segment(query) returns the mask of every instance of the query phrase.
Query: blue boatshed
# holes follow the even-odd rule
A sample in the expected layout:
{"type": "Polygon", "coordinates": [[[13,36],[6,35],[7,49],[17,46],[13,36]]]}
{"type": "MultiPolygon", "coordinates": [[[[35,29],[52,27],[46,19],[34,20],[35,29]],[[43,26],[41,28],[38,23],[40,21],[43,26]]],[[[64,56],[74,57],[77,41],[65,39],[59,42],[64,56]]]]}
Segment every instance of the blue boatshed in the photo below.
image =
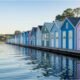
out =
{"type": "Polygon", "coordinates": [[[18,39],[17,45],[18,44],[20,44],[20,38],[21,32],[20,35],[19,33],[17,37],[18,39]]]}
{"type": "Polygon", "coordinates": [[[36,35],[37,28],[35,27],[33,27],[31,33],[31,44],[32,46],[36,46],[36,40],[37,42],[36,38],[37,40],[36,35]]]}
{"type": "Polygon", "coordinates": [[[61,21],[56,20],[54,23],[53,27],[51,28],[50,37],[50,47],[59,48],[61,48],[61,27],[63,22],[61,21]]]}
{"type": "Polygon", "coordinates": [[[24,32],[22,32],[20,36],[20,44],[24,44],[24,32]]]}
{"type": "Polygon", "coordinates": [[[27,33],[29,32],[25,31],[23,35],[24,40],[23,38],[24,42],[24,45],[27,45],[27,33]]]}
{"type": "Polygon", "coordinates": [[[31,35],[32,35],[30,30],[28,33],[28,45],[31,46],[31,35]]]}
{"type": "Polygon", "coordinates": [[[28,31],[24,34],[26,35],[25,40],[26,43],[25,43],[28,47],[29,45],[29,40],[30,42],[29,36],[29,32],[31,31],[28,31]]]}
{"type": "Polygon", "coordinates": [[[22,35],[22,44],[26,45],[25,44],[25,40],[26,36],[25,33],[27,32],[23,32],[22,35]]]}
{"type": "Polygon", "coordinates": [[[76,49],[76,28],[75,28],[79,20],[79,18],[73,17],[69,17],[65,19],[63,24],[61,28],[61,40],[62,38],[61,43],[61,47],[65,49],[76,49]]]}
{"type": "Polygon", "coordinates": [[[15,38],[15,44],[19,44],[20,42],[20,34],[16,34],[14,40],[15,38]]]}
{"type": "Polygon", "coordinates": [[[50,22],[46,23],[48,22],[44,23],[44,24],[41,31],[42,31],[42,37],[41,35],[42,39],[41,37],[42,41],[42,43],[41,41],[42,45],[42,46],[49,47],[50,47],[50,31],[53,25],[53,23],[48,23],[50,22]]]}
{"type": "Polygon", "coordinates": [[[37,40],[36,43],[37,41],[36,45],[38,46],[41,46],[41,39],[42,31],[41,33],[42,25],[39,25],[37,28],[36,35],[37,40]]]}

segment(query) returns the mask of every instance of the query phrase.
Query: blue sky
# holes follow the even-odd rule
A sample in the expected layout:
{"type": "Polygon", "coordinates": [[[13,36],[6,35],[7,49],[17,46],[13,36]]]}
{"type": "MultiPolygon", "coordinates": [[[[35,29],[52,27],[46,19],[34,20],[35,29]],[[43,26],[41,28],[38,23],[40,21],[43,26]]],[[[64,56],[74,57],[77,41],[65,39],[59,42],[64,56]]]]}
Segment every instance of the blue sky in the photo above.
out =
{"type": "Polygon", "coordinates": [[[80,0],[0,0],[0,34],[10,33],[14,33],[15,30],[25,31],[30,30],[33,28],[31,27],[36,27],[41,24],[41,25],[45,22],[51,22],[56,18],[54,17],[58,14],[61,14],[63,11],[64,10],[68,8],[73,8],[80,7],[80,0]]]}

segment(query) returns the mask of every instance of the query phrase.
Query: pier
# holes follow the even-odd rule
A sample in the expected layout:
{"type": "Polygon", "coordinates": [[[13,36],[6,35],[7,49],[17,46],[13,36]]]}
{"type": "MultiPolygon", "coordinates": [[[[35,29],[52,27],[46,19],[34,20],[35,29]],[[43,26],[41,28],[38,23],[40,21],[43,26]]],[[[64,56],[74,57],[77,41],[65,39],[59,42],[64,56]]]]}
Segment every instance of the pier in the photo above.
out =
{"type": "MultiPolygon", "coordinates": [[[[76,50],[70,50],[57,48],[46,47],[36,46],[30,46],[19,44],[12,44],[10,43],[12,45],[14,45],[28,48],[39,50],[50,52],[54,54],[63,55],[71,57],[80,58],[80,51],[76,50]]],[[[9,43],[8,43],[8,44],[9,44],[9,43]]]]}

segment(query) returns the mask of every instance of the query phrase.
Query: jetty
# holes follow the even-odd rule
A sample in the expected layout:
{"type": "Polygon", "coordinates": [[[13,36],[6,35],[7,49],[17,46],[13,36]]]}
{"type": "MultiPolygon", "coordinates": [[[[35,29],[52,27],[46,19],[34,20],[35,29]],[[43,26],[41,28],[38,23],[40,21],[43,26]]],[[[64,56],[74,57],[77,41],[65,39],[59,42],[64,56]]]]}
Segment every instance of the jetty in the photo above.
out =
{"type": "Polygon", "coordinates": [[[18,46],[32,49],[46,51],[44,52],[49,52],[53,54],[63,55],[76,58],[80,58],[80,51],[76,50],[63,49],[59,48],[46,47],[38,46],[29,46],[21,44],[8,43],[7,44],[15,45],[18,46]]]}

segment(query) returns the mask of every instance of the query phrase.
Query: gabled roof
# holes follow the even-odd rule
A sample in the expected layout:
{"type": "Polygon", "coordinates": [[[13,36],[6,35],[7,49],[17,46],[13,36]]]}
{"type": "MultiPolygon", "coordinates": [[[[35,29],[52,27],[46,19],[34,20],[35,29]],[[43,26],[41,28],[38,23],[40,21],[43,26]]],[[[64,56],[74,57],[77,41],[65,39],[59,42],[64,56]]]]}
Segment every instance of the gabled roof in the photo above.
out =
{"type": "Polygon", "coordinates": [[[63,21],[56,20],[54,23],[55,24],[57,28],[61,28],[61,27],[63,23],[63,21]]]}
{"type": "Polygon", "coordinates": [[[37,29],[38,28],[34,27],[33,26],[32,31],[36,31],[37,29]]]}
{"type": "Polygon", "coordinates": [[[43,26],[41,25],[40,25],[37,27],[41,30],[43,26]]]}
{"type": "Polygon", "coordinates": [[[37,28],[35,27],[33,27],[31,33],[32,34],[37,31],[37,28]]]}
{"type": "Polygon", "coordinates": [[[31,33],[31,31],[28,32],[31,33]]]}
{"type": "Polygon", "coordinates": [[[30,31],[27,31],[28,34],[30,31]]]}
{"type": "Polygon", "coordinates": [[[44,23],[44,28],[45,26],[48,30],[49,31],[50,31],[52,27],[54,24],[55,23],[48,23],[50,22],[46,23],[48,22],[44,23]]]}
{"type": "Polygon", "coordinates": [[[76,26],[80,19],[80,17],[68,17],[68,20],[74,25],[72,26],[76,26]]]}

